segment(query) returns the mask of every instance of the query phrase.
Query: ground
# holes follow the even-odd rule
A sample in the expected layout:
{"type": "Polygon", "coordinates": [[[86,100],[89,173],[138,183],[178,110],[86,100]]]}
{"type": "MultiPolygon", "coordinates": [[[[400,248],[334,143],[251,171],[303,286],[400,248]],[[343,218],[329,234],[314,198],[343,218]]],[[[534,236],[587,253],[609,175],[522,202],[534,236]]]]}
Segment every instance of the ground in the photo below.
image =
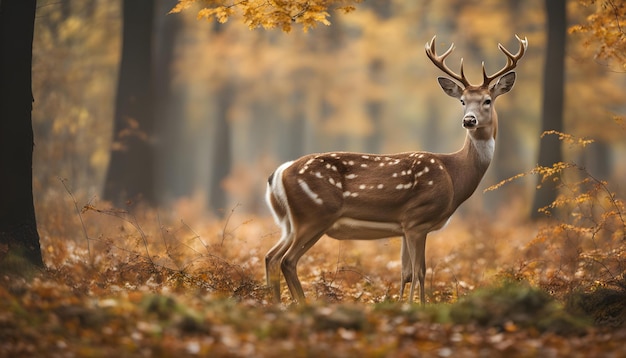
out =
{"type": "Polygon", "coordinates": [[[222,220],[208,219],[186,221],[152,210],[121,211],[88,206],[70,219],[51,215],[41,221],[41,244],[47,269],[34,271],[16,261],[0,276],[0,356],[47,356],[51,357],[94,356],[280,356],[385,357],[428,356],[440,357],[557,356],[578,357],[626,355],[623,292],[604,285],[594,290],[554,292],[528,274],[530,246],[538,232],[535,225],[503,221],[499,224],[454,219],[448,228],[430,237],[427,246],[426,306],[398,301],[400,274],[399,239],[364,242],[340,242],[325,237],[299,262],[299,271],[309,303],[305,305],[292,305],[283,280],[282,303],[272,303],[264,283],[263,256],[278,238],[279,231],[270,218],[234,214],[222,220]],[[605,307],[600,314],[592,308],[605,307]]]}

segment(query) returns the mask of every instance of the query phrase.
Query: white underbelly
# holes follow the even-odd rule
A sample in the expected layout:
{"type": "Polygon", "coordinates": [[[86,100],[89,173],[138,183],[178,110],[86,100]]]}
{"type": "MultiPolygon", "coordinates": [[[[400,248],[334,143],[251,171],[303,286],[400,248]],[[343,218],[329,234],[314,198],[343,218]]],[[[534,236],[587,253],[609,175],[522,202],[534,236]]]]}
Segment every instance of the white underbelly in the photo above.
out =
{"type": "Polygon", "coordinates": [[[399,223],[391,222],[382,222],[362,220],[351,218],[341,218],[336,221],[326,233],[330,237],[340,240],[368,240],[379,239],[403,235],[403,231],[399,223]]]}

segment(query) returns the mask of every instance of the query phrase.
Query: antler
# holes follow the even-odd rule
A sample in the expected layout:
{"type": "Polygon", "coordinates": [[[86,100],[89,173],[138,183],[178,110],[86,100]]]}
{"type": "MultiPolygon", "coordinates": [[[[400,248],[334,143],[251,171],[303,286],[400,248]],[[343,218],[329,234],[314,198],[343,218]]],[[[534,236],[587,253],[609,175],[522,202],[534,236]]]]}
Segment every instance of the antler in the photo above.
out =
{"type": "Polygon", "coordinates": [[[466,87],[471,86],[469,82],[466,78],[464,74],[463,65],[463,59],[461,59],[460,70],[460,75],[457,74],[450,69],[444,62],[447,56],[452,52],[454,48],[454,44],[451,44],[450,48],[446,52],[439,56],[436,53],[435,46],[435,42],[436,36],[433,36],[430,42],[427,42],[425,46],[426,54],[437,67],[453,78],[457,80],[462,83],[466,87]]]}
{"type": "MultiPolygon", "coordinates": [[[[483,83],[478,87],[487,87],[495,79],[515,68],[518,60],[522,58],[528,45],[528,41],[526,37],[522,40],[516,34],[515,36],[520,45],[518,52],[514,55],[509,52],[505,47],[498,43],[498,48],[507,56],[507,63],[501,70],[490,76],[487,75],[485,69],[484,62],[482,63],[483,79],[483,83]]],[[[430,42],[426,43],[425,48],[427,55],[436,66],[450,76],[460,82],[466,87],[472,86],[471,85],[464,75],[463,64],[463,59],[461,59],[460,70],[460,76],[454,72],[446,65],[444,61],[454,49],[454,44],[451,44],[450,48],[444,53],[441,55],[436,55],[435,44],[436,35],[435,37],[434,35],[430,42]]]]}
{"type": "Polygon", "coordinates": [[[481,87],[487,87],[493,80],[515,68],[518,60],[522,58],[528,45],[528,41],[526,36],[524,40],[520,39],[516,34],[515,36],[520,45],[518,52],[514,55],[512,54],[500,44],[498,44],[498,48],[506,55],[507,59],[507,64],[500,70],[494,74],[490,76],[487,75],[485,70],[484,61],[482,64],[483,78],[483,82],[481,87]]]}

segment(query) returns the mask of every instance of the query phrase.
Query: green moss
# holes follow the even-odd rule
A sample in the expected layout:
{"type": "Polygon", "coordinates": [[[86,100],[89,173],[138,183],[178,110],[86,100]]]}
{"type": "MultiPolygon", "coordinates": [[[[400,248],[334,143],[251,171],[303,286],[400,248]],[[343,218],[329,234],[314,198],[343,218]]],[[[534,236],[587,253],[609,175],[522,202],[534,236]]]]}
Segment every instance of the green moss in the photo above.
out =
{"type": "Polygon", "coordinates": [[[463,324],[474,323],[479,325],[499,328],[504,330],[512,326],[526,328],[534,328],[541,332],[549,331],[560,334],[581,334],[585,332],[588,324],[584,317],[575,316],[566,311],[562,305],[545,292],[527,284],[516,282],[506,282],[501,285],[493,286],[477,290],[450,307],[450,318],[455,323],[463,324]]]}
{"type": "Polygon", "coordinates": [[[39,273],[41,272],[41,268],[33,264],[27,257],[26,253],[22,250],[18,248],[13,248],[0,257],[0,274],[10,276],[23,278],[30,281],[39,273]]]}

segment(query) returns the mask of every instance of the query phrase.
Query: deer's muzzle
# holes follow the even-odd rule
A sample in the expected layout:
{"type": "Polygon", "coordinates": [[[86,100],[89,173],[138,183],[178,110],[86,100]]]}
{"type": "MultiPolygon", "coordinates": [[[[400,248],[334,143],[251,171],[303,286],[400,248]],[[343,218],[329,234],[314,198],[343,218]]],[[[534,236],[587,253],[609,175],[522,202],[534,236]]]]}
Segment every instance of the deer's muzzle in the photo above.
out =
{"type": "Polygon", "coordinates": [[[464,128],[471,128],[475,127],[478,123],[476,117],[472,115],[468,115],[464,117],[463,120],[462,124],[464,128]]]}

